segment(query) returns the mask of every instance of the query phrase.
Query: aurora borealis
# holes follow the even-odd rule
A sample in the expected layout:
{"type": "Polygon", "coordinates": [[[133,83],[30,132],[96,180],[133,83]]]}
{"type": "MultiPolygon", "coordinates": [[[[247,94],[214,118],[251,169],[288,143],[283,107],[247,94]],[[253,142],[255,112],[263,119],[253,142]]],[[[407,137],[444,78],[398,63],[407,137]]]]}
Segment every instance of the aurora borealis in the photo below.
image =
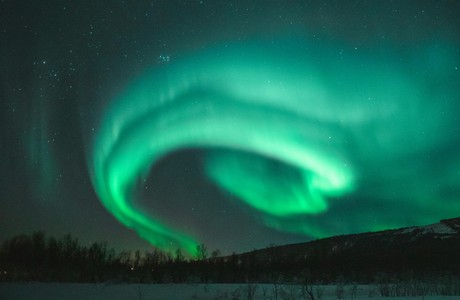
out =
{"type": "MultiPolygon", "coordinates": [[[[95,180],[101,198],[110,211],[125,224],[133,228],[155,245],[166,247],[172,241],[193,253],[194,242],[146,216],[132,204],[132,191],[139,177],[148,174],[153,163],[170,152],[185,148],[210,148],[204,159],[206,174],[222,188],[235,196],[259,213],[266,215],[266,223],[270,226],[270,219],[276,219],[280,229],[315,237],[321,237],[338,233],[325,226],[317,227],[308,224],[310,215],[327,215],[329,210],[334,209],[334,201],[348,201],[329,198],[342,196],[359,188],[359,182],[366,174],[352,158],[364,156],[371,149],[375,149],[373,156],[366,159],[367,168],[374,165],[386,173],[381,156],[387,161],[399,160],[401,156],[428,151],[441,128],[456,126],[455,121],[433,115],[418,123],[436,109],[437,103],[420,108],[420,103],[428,103],[434,99],[444,99],[443,108],[453,110],[455,103],[439,89],[436,94],[424,86],[438,80],[433,72],[417,77],[415,70],[394,65],[396,58],[388,54],[375,57],[370,54],[353,55],[353,49],[336,46],[343,53],[327,56],[330,50],[312,46],[313,43],[281,40],[280,44],[240,45],[212,49],[147,75],[121,96],[102,123],[101,135],[97,136],[94,150],[95,180]],[[284,228],[284,219],[290,220],[292,216],[297,218],[296,224],[284,228]],[[385,124],[397,125],[395,130],[385,124]],[[401,148],[403,140],[408,144],[401,148]]],[[[446,68],[441,74],[455,76],[455,70],[451,66],[456,55],[449,45],[437,45],[439,52],[429,68],[439,69],[446,68]]],[[[429,201],[430,213],[437,203],[410,192],[407,198],[429,201]]],[[[355,231],[371,230],[374,223],[357,224],[355,231]]],[[[440,217],[460,208],[460,204],[441,210],[440,217]]],[[[418,224],[424,222],[422,207],[414,218],[418,224]]],[[[405,226],[405,221],[396,220],[397,226],[405,226]]],[[[453,84],[443,88],[458,90],[453,84]]],[[[399,171],[407,166],[398,166],[399,171]]]]}
{"type": "Polygon", "coordinates": [[[271,243],[290,243],[334,235],[425,224],[460,215],[460,118],[460,41],[455,13],[460,5],[449,2],[368,3],[357,1],[354,9],[338,2],[272,2],[262,9],[259,2],[208,3],[194,1],[177,3],[157,2],[130,5],[114,2],[110,13],[95,3],[85,20],[79,18],[89,7],[73,7],[70,22],[62,8],[42,9],[38,17],[32,17],[10,2],[9,11],[25,17],[2,22],[7,42],[2,48],[2,68],[12,73],[2,77],[3,94],[2,155],[10,158],[2,163],[2,186],[3,212],[14,212],[0,223],[5,232],[35,229],[81,233],[87,239],[110,239],[121,245],[143,245],[136,235],[157,247],[169,250],[180,248],[193,255],[196,244],[203,242],[226,253],[263,247],[271,243]],[[36,216],[24,212],[25,207],[36,209],[36,216]],[[59,27],[46,23],[53,15],[59,27]],[[30,35],[21,22],[32,28],[30,35]],[[77,43],[69,36],[79,36],[77,43]]]}

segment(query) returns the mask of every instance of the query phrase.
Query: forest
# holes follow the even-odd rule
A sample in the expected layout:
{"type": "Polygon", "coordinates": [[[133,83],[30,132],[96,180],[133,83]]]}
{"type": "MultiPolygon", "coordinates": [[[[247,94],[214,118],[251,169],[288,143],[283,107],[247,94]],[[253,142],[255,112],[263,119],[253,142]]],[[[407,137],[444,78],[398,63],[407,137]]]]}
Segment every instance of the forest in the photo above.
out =
{"type": "Polygon", "coordinates": [[[315,284],[346,283],[367,284],[372,283],[385,284],[393,282],[432,282],[455,287],[460,294],[459,271],[457,267],[460,262],[456,244],[440,247],[417,244],[404,247],[397,246],[397,242],[373,241],[371,237],[343,236],[315,241],[302,245],[270,246],[264,249],[256,250],[247,253],[222,256],[219,250],[209,251],[205,244],[197,245],[195,257],[185,257],[179,248],[173,253],[154,248],[150,251],[116,251],[105,242],[96,242],[88,246],[80,244],[78,239],[69,234],[59,238],[48,237],[42,232],[36,232],[29,235],[21,235],[5,240],[0,246],[0,281],[6,282],[19,281],[61,282],[110,283],[245,283],[302,284],[306,283],[315,284]],[[350,239],[354,241],[355,247],[338,247],[350,243],[350,239]],[[366,240],[366,243],[360,246],[360,240],[366,240]]]}

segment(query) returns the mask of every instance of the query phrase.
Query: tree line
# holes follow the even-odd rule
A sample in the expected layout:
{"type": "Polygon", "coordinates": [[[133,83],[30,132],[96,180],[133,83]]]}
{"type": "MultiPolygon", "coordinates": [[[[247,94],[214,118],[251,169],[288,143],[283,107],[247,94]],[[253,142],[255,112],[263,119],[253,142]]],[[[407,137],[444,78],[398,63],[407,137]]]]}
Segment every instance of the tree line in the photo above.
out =
{"type": "MultiPolygon", "coordinates": [[[[205,244],[197,245],[195,257],[187,258],[179,248],[173,253],[154,248],[150,251],[118,251],[108,246],[107,242],[95,242],[88,246],[81,245],[78,239],[69,234],[60,238],[48,237],[42,232],[35,232],[30,235],[22,234],[6,240],[0,246],[0,281],[35,281],[58,282],[146,282],[164,283],[195,282],[209,282],[212,278],[216,278],[215,270],[219,269],[224,274],[224,262],[220,257],[221,253],[218,249],[209,253],[205,244]]],[[[233,281],[230,277],[225,280],[233,281]]]]}
{"type": "MultiPolygon", "coordinates": [[[[210,252],[204,244],[198,245],[194,258],[186,258],[179,248],[174,252],[167,252],[154,248],[150,251],[116,251],[105,242],[95,242],[88,246],[81,245],[78,239],[69,234],[60,238],[48,237],[42,232],[36,232],[30,235],[19,235],[4,241],[0,246],[0,281],[88,282],[137,283],[231,283],[251,282],[279,284],[294,283],[324,284],[341,282],[346,283],[373,283],[377,282],[387,284],[394,281],[402,282],[433,281],[433,278],[451,282],[459,282],[460,275],[458,270],[459,256],[457,249],[450,243],[442,253],[427,244],[418,244],[412,252],[408,252],[410,259],[405,256],[397,256],[397,248],[393,253],[383,246],[374,241],[354,251],[346,249],[340,252],[330,252],[332,240],[315,241],[314,247],[310,247],[307,255],[299,255],[289,254],[280,247],[272,246],[259,250],[237,255],[224,256],[217,250],[210,252]]],[[[457,288],[460,292],[460,283],[457,288]]]]}

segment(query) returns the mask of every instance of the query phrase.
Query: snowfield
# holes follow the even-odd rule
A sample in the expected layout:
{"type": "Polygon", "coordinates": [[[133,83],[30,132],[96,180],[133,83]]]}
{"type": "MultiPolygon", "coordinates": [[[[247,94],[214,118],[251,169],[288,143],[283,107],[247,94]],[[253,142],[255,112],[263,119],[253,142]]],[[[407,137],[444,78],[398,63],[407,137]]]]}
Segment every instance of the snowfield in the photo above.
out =
{"type": "MultiPolygon", "coordinates": [[[[117,300],[149,300],[153,299],[164,300],[201,299],[280,299],[309,299],[302,292],[303,287],[296,285],[250,284],[132,284],[87,284],[65,283],[0,283],[0,300],[7,300],[55,300],[82,300],[86,299],[117,300]]],[[[459,299],[459,296],[429,296],[407,297],[380,297],[378,287],[373,285],[346,285],[338,287],[334,285],[312,286],[315,298],[320,300],[339,299],[420,299],[432,300],[443,299],[459,299]]]]}

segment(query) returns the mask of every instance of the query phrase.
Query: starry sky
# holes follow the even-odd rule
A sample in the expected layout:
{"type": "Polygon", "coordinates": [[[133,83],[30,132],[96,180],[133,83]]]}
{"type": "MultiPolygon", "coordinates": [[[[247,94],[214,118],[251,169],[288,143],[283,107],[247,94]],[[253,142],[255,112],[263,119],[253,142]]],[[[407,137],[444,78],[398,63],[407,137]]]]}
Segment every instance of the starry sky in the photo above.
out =
{"type": "Polygon", "coordinates": [[[0,6],[0,170],[0,239],[40,230],[57,237],[70,232],[84,243],[103,240],[119,249],[151,249],[152,245],[167,250],[180,248],[191,254],[198,242],[228,254],[279,244],[295,243],[328,236],[425,224],[460,215],[460,19],[460,4],[456,1],[80,1],[0,1],[0,6]]]}

